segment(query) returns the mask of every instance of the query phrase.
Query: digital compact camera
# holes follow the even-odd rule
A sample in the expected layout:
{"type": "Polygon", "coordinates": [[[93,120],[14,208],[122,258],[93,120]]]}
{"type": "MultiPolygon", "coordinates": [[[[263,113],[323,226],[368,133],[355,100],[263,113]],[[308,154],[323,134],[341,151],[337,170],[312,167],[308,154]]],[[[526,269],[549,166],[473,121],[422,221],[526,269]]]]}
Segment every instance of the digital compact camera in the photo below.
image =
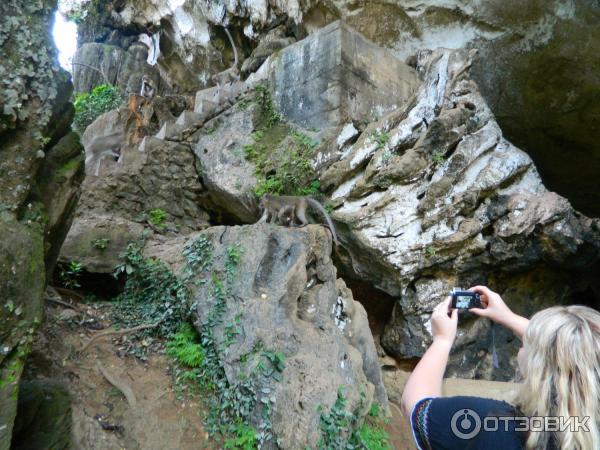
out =
{"type": "Polygon", "coordinates": [[[454,287],[450,293],[451,299],[451,308],[456,309],[462,309],[481,308],[483,307],[478,293],[465,290],[454,287]]]}

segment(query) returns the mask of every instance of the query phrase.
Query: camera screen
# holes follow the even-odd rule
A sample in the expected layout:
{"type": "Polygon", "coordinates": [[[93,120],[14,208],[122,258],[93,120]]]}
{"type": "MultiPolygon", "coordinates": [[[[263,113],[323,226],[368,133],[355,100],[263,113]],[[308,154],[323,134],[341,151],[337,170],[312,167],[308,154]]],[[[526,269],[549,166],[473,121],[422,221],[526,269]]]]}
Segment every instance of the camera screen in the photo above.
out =
{"type": "Polygon", "coordinates": [[[456,302],[456,308],[468,309],[470,304],[470,301],[471,297],[467,296],[458,296],[456,302]]]}

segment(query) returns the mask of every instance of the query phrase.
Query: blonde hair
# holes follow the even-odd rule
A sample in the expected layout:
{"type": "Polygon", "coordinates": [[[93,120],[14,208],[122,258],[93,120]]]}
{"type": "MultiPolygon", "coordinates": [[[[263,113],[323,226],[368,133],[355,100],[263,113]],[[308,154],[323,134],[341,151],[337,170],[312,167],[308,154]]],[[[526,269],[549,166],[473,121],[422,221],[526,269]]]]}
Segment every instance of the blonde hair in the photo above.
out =
{"type": "Polygon", "coordinates": [[[588,307],[576,305],[552,307],[541,311],[532,317],[523,340],[525,353],[521,366],[522,382],[516,394],[515,403],[526,416],[557,416],[566,418],[577,415],[583,421],[584,417],[589,416],[587,423],[589,431],[538,432],[534,431],[529,434],[526,444],[527,449],[546,449],[552,439],[559,450],[583,450],[600,449],[600,313],[588,307]]]}

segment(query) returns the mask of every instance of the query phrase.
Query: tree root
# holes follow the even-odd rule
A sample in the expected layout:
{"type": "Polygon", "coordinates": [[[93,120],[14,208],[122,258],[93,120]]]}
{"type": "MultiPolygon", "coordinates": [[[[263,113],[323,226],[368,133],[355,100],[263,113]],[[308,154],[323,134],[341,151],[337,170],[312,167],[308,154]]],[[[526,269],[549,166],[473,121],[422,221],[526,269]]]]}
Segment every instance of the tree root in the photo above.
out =
{"type": "Polygon", "coordinates": [[[113,386],[119,390],[125,397],[130,407],[134,409],[136,406],[137,401],[134,393],[130,386],[122,380],[119,379],[112,374],[98,361],[96,363],[97,367],[106,380],[113,386]]]}
{"type": "Polygon", "coordinates": [[[73,296],[79,299],[79,300],[83,300],[83,296],[77,292],[71,289],[60,287],[53,287],[56,291],[65,295],[69,296],[73,296]]]}
{"type": "Polygon", "coordinates": [[[102,337],[110,335],[125,334],[134,332],[146,329],[150,329],[154,328],[159,325],[162,321],[162,319],[157,322],[153,324],[146,324],[120,330],[109,330],[100,332],[94,335],[82,348],[79,353],[85,352],[88,347],[96,340],[102,337]]]}

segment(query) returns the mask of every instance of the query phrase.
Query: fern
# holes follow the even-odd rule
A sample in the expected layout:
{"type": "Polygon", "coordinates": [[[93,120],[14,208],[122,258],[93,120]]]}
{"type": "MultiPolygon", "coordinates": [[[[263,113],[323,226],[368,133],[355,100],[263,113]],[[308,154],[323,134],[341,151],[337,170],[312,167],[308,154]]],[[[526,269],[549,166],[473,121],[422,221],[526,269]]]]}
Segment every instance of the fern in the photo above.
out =
{"type": "Polygon", "coordinates": [[[196,341],[197,334],[190,324],[185,323],[181,327],[178,332],[173,335],[167,344],[167,353],[177,359],[182,364],[191,368],[195,368],[200,367],[204,359],[204,354],[200,345],[194,341],[196,341]]]}

